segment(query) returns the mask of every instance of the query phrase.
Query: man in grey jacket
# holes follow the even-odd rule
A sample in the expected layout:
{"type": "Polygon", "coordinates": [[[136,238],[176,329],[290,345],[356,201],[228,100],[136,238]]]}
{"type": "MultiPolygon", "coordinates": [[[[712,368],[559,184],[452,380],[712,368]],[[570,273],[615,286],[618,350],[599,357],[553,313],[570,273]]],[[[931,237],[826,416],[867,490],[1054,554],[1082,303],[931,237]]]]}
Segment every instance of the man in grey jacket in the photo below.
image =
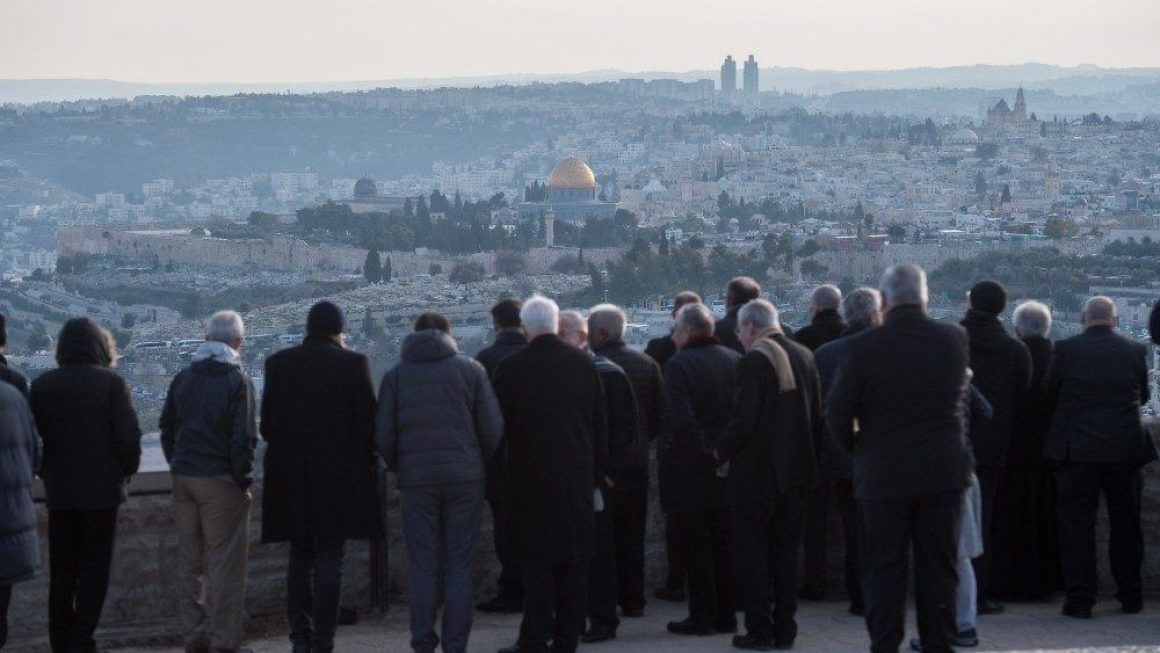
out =
{"type": "Polygon", "coordinates": [[[256,432],[254,389],[247,375],[242,371],[239,351],[245,333],[241,316],[232,311],[220,311],[208,319],[206,339],[194,352],[192,365],[178,374],[171,384],[160,421],[162,447],[172,473],[175,520],[179,538],[179,565],[184,588],[178,604],[187,653],[238,651],[243,634],[244,603],[248,552],[252,474],[256,432]]]}
{"type": "Polygon", "coordinates": [[[416,321],[413,332],[403,341],[402,360],[385,374],[380,387],[375,438],[378,449],[390,470],[396,473],[401,495],[411,591],[411,648],[418,653],[432,653],[441,642],[434,629],[439,579],[443,578],[442,650],[447,653],[463,653],[467,648],[472,618],[472,568],[478,540],[488,464],[498,448],[503,431],[503,419],[485,368],[480,363],[459,354],[447,318],[437,313],[423,313],[416,321]]]}

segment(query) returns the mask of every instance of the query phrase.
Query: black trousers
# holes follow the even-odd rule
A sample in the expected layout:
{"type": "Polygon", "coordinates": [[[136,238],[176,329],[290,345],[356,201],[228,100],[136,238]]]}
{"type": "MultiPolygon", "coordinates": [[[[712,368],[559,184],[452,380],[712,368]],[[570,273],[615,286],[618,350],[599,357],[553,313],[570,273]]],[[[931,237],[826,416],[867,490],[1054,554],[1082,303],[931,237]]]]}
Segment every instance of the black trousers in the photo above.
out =
{"type": "Polygon", "coordinates": [[[549,650],[548,641],[552,640],[551,652],[556,653],[575,653],[584,620],[588,591],[589,561],[556,565],[525,562],[520,565],[523,573],[525,603],[518,644],[521,653],[545,653],[549,650]]]}
{"type": "Polygon", "coordinates": [[[684,513],[665,513],[665,538],[667,569],[665,588],[672,590],[684,590],[686,586],[689,558],[689,550],[684,513]]]}
{"type": "Polygon", "coordinates": [[[748,634],[760,640],[792,643],[797,633],[796,623],[798,558],[801,538],[803,491],[795,487],[778,497],[734,506],[732,512],[736,557],[736,568],[741,606],[745,613],[745,624],[748,634]],[[771,618],[771,581],[774,600],[771,618]]]}
{"type": "Polygon", "coordinates": [[[730,510],[724,506],[707,510],[685,513],[682,518],[686,520],[686,532],[689,544],[688,584],[689,588],[689,618],[697,624],[722,627],[736,624],[737,591],[730,510]]]}
{"type": "Polygon", "coordinates": [[[994,537],[993,539],[995,509],[1002,468],[981,466],[976,469],[976,475],[979,481],[981,496],[981,522],[984,551],[982,555],[971,560],[975,572],[977,591],[977,600],[980,604],[990,597],[993,562],[994,537]]]}
{"type": "Polygon", "coordinates": [[[7,614],[10,603],[12,591],[12,585],[6,584],[0,584],[0,650],[6,645],[8,634],[8,621],[7,614]]]}
{"type": "Polygon", "coordinates": [[[956,630],[957,544],[963,491],[955,490],[950,492],[885,500],[860,500],[861,548],[867,626],[871,639],[871,652],[896,652],[903,640],[904,634],[909,555],[913,547],[915,574],[917,623],[924,652],[951,653],[956,630]]]}
{"type": "Polygon", "coordinates": [[[592,626],[605,626],[615,629],[619,624],[617,612],[618,569],[614,517],[606,510],[594,514],[596,552],[589,566],[589,575],[587,605],[587,615],[592,626]]]}
{"type": "Polygon", "coordinates": [[[287,617],[291,629],[290,640],[297,647],[308,647],[313,653],[328,653],[333,650],[335,633],[337,628],[342,579],[342,563],[345,540],[326,538],[302,538],[291,540],[287,584],[287,617]]]}
{"type": "Polygon", "coordinates": [[[1141,599],[1141,567],[1144,549],[1141,521],[1142,476],[1137,465],[1085,463],[1065,463],[1056,470],[1056,481],[1060,544],[1064,579],[1068,601],[1076,604],[1089,606],[1095,603],[1097,587],[1097,571],[1095,529],[1100,493],[1105,497],[1110,523],[1109,554],[1113,576],[1117,585],[1117,598],[1124,603],[1141,599]]]}
{"type": "Polygon", "coordinates": [[[49,632],[51,647],[54,653],[74,653],[78,651],[96,651],[96,644],[93,636],[98,625],[107,591],[114,544],[118,508],[96,510],[49,510],[50,583],[49,594],[49,632]]]}
{"type": "Polygon", "coordinates": [[[620,475],[611,509],[615,539],[615,563],[617,583],[617,603],[625,610],[641,609],[646,605],[644,584],[645,570],[645,543],[647,516],[649,477],[647,467],[620,475]]]}
{"type": "Polygon", "coordinates": [[[864,601],[861,580],[861,572],[859,546],[859,532],[857,502],[854,496],[853,483],[851,479],[833,478],[829,480],[831,487],[831,497],[841,519],[844,537],[844,582],[851,605],[860,607],[864,606],[864,601]]]}
{"type": "Polygon", "coordinates": [[[523,600],[523,579],[519,564],[509,553],[506,541],[508,532],[507,523],[508,516],[505,510],[502,498],[497,496],[488,496],[487,500],[493,516],[493,536],[496,549],[496,553],[501,565],[501,569],[497,583],[499,598],[517,603],[523,600]]]}
{"type": "Polygon", "coordinates": [[[824,479],[813,488],[806,490],[802,497],[802,540],[804,545],[802,588],[812,593],[822,594],[826,588],[828,517],[832,496],[832,489],[828,479],[824,479]]]}

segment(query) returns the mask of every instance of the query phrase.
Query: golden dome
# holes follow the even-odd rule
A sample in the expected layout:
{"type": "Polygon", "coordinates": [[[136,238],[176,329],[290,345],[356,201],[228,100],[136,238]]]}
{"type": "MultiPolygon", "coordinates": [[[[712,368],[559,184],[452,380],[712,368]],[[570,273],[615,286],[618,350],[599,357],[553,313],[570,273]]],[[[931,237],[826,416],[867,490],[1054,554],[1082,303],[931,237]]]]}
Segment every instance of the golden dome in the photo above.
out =
{"type": "Polygon", "coordinates": [[[548,186],[552,188],[573,189],[595,189],[597,184],[594,174],[590,167],[577,157],[571,156],[558,163],[548,177],[548,186]]]}

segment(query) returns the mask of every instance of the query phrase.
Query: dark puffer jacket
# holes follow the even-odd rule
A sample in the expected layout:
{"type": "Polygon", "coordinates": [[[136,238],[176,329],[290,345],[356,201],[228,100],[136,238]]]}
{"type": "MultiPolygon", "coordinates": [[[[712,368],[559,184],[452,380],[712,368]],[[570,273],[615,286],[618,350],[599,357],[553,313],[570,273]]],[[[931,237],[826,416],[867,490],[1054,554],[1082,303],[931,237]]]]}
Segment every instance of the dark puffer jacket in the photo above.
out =
{"type": "Polygon", "coordinates": [[[970,310],[961,324],[968,331],[970,342],[970,366],[974,373],[974,383],[994,408],[993,420],[975,425],[969,433],[977,465],[981,467],[996,467],[1006,465],[1009,455],[1010,441],[1016,407],[1023,403],[1030,388],[1032,374],[1030,353],[1022,342],[1009,335],[997,317],[980,311],[970,310]]]}
{"type": "Polygon", "coordinates": [[[607,358],[598,355],[593,357],[601,382],[605,399],[605,412],[609,457],[609,466],[608,473],[614,481],[620,480],[618,472],[622,473],[636,467],[633,458],[639,439],[637,417],[637,404],[633,388],[628,376],[623,369],[607,358]]]}
{"type": "Polygon", "coordinates": [[[5,382],[13,386],[27,399],[28,395],[28,383],[26,377],[18,371],[9,366],[6,358],[0,354],[0,382],[5,382]]]}
{"type": "Polygon", "coordinates": [[[404,341],[401,361],[385,374],[381,383],[376,424],[376,444],[389,469],[397,471],[399,486],[430,485],[476,481],[486,478],[486,466],[498,448],[503,432],[503,419],[484,366],[469,358],[459,355],[454,340],[442,331],[431,329],[409,334],[404,341]]]}
{"type": "Polygon", "coordinates": [[[248,488],[252,483],[253,460],[257,437],[255,400],[251,382],[237,364],[212,357],[195,362],[176,376],[170,386],[160,420],[161,442],[165,456],[174,474],[199,477],[230,476],[240,488],[248,488]]]}
{"type": "Polygon", "coordinates": [[[595,349],[595,353],[608,359],[623,369],[631,384],[636,403],[637,415],[637,443],[626,462],[626,466],[639,468],[647,466],[649,444],[659,435],[662,412],[662,398],[663,380],[660,367],[651,357],[628,348],[622,340],[608,341],[595,349]]]}
{"type": "Polygon", "coordinates": [[[6,384],[0,384],[0,585],[8,585],[30,579],[38,572],[40,564],[37,533],[37,523],[31,493],[33,475],[40,463],[40,444],[27,403],[16,389],[6,384]]]}

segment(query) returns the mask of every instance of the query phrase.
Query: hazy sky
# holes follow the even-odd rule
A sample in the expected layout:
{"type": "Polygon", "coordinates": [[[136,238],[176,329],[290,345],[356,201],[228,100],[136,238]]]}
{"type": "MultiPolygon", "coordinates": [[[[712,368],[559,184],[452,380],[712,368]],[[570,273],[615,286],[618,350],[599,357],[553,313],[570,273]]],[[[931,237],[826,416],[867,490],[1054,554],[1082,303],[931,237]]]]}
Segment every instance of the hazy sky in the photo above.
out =
{"type": "Polygon", "coordinates": [[[568,0],[153,0],[0,0],[0,78],[88,77],[141,81],[322,81],[533,73],[564,73],[614,67],[630,71],[712,69],[729,53],[739,60],[752,52],[763,66],[796,66],[820,69],[870,69],[1036,61],[1063,65],[1160,66],[1160,0],[568,0]]]}

